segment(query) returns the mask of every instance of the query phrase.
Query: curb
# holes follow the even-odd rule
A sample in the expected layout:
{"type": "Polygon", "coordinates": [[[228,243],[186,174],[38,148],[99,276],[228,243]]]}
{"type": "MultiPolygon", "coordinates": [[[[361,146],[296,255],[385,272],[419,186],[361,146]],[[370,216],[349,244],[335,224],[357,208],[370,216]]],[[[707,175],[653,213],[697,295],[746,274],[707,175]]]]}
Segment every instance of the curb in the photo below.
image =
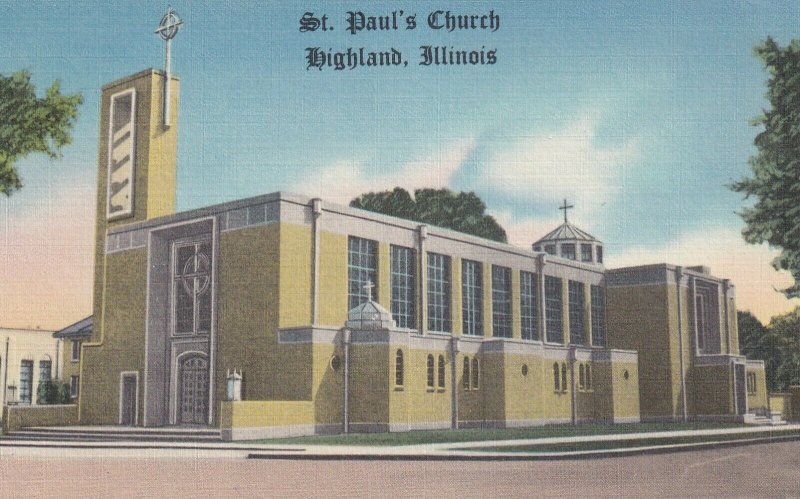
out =
{"type": "Polygon", "coordinates": [[[498,452],[475,454],[453,451],[434,454],[280,454],[250,453],[245,457],[248,459],[283,460],[353,461],[550,461],[584,459],[592,459],[676,453],[697,450],[710,450],[723,448],[775,443],[800,440],[800,435],[790,435],[715,442],[706,442],[657,446],[608,449],[604,450],[578,451],[559,453],[530,453],[520,452],[508,453],[498,452]]]}

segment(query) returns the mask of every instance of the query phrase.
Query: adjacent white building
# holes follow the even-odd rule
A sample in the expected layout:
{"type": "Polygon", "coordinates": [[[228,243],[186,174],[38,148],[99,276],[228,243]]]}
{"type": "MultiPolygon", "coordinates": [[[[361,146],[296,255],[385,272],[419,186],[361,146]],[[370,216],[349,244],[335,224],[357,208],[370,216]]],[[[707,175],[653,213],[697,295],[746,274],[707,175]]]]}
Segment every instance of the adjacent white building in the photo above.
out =
{"type": "Polygon", "coordinates": [[[62,363],[62,340],[53,338],[53,331],[34,329],[20,329],[0,328],[0,381],[2,389],[0,393],[0,404],[37,404],[37,390],[40,383],[47,380],[60,379],[63,368],[62,363]]]}

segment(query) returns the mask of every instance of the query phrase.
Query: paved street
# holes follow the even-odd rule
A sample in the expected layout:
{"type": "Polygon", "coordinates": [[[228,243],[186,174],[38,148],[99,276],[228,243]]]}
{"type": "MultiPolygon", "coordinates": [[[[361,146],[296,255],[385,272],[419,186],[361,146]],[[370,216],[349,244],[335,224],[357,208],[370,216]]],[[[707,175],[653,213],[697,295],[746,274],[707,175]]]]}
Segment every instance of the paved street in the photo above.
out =
{"type": "Polygon", "coordinates": [[[430,462],[246,460],[231,452],[225,457],[213,452],[198,452],[192,457],[167,450],[119,450],[83,451],[63,450],[55,453],[48,449],[2,449],[0,456],[0,496],[5,497],[173,497],[231,497],[246,496],[287,497],[524,497],[536,496],[647,497],[713,496],[718,497],[800,497],[800,441],[701,451],[613,458],[554,461],[471,462],[445,461],[430,462]]]}

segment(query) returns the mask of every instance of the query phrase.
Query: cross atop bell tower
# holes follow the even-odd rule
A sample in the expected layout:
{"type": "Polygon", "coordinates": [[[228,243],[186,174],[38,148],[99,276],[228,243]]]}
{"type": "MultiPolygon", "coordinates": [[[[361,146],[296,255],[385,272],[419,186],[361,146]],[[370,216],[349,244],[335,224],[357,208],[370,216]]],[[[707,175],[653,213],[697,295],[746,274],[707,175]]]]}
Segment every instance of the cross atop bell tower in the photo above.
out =
{"type": "Polygon", "coordinates": [[[166,13],[162,18],[158,27],[155,31],[165,42],[165,62],[164,99],[163,124],[165,128],[169,128],[170,124],[169,115],[170,117],[170,93],[171,61],[171,40],[176,36],[179,29],[183,22],[172,8],[168,7],[166,13]]]}
{"type": "Polygon", "coordinates": [[[574,208],[574,205],[569,205],[568,206],[566,198],[565,200],[564,198],[563,205],[559,207],[559,210],[563,210],[564,212],[564,222],[568,224],[567,214],[567,210],[570,209],[574,208]]]}

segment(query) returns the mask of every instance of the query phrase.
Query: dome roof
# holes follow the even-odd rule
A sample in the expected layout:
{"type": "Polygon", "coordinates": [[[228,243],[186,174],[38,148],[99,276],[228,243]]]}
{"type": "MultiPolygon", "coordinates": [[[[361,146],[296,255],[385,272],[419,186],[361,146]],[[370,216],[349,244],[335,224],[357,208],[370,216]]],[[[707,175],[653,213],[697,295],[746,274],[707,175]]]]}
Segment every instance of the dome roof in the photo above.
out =
{"type": "Polygon", "coordinates": [[[548,242],[568,240],[575,241],[584,241],[599,242],[599,240],[590,234],[582,230],[568,222],[566,222],[544,236],[534,243],[536,245],[548,242]]]}
{"type": "Polygon", "coordinates": [[[390,313],[378,303],[372,300],[369,300],[351,309],[348,313],[348,319],[345,326],[354,330],[373,330],[394,328],[395,324],[390,313]]]}

